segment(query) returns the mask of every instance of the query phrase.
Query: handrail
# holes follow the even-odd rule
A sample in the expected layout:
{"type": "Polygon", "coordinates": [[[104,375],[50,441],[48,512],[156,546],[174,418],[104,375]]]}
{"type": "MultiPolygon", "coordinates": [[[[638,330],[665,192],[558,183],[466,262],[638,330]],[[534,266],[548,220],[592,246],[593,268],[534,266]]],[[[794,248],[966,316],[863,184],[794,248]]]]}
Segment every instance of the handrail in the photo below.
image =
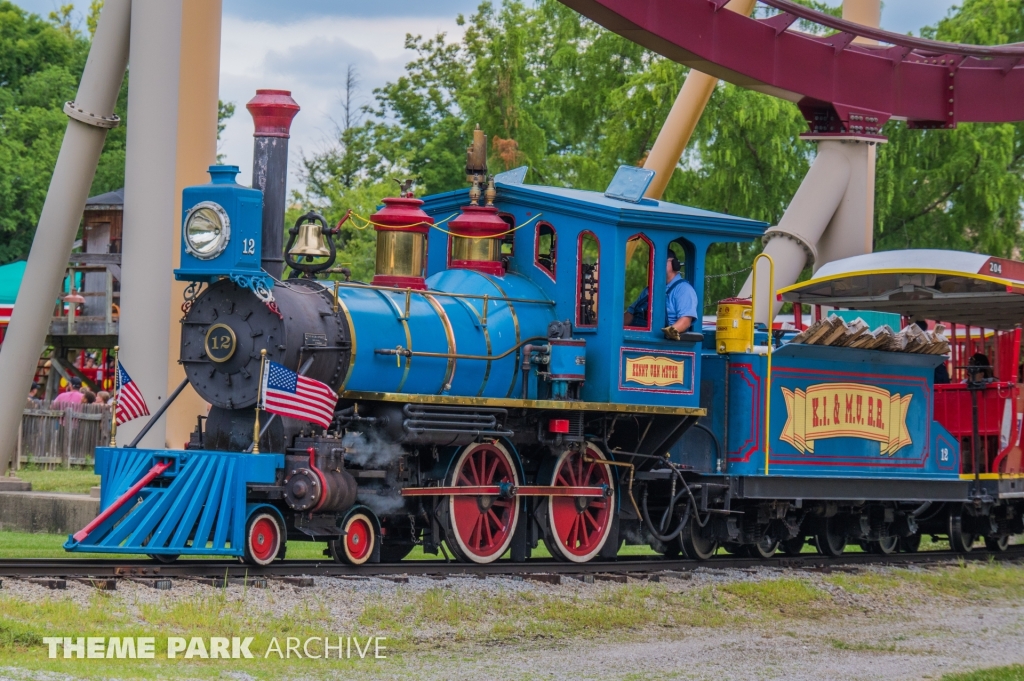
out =
{"type": "MultiPolygon", "coordinates": [[[[866,26],[842,19],[808,8],[790,0],[760,0],[760,2],[791,15],[839,31],[902,47],[906,47],[934,54],[953,54],[961,56],[982,58],[1003,57],[1024,58],[1024,42],[998,46],[987,46],[959,44],[913,37],[866,26]]],[[[866,47],[861,44],[855,47],[866,47]]]]}
{"type": "Polygon", "coordinates": [[[407,288],[377,285],[354,282],[344,282],[336,280],[332,282],[336,288],[343,287],[382,291],[390,291],[410,295],[437,296],[466,299],[472,299],[496,302],[531,304],[554,306],[555,302],[550,300],[522,298],[511,298],[498,295],[482,294],[472,294],[440,291],[432,289],[422,290],[407,288]]]}
{"type": "MultiPolygon", "coordinates": [[[[753,319],[756,320],[757,288],[757,263],[762,258],[767,259],[769,267],[769,287],[767,325],[766,379],[765,398],[765,475],[769,474],[770,428],[771,365],[773,344],[772,331],[772,321],[774,313],[774,262],[771,256],[765,253],[760,253],[754,259],[752,267],[751,312],[753,319]]],[[[751,334],[750,347],[754,347],[755,324],[751,324],[751,334]]]]}

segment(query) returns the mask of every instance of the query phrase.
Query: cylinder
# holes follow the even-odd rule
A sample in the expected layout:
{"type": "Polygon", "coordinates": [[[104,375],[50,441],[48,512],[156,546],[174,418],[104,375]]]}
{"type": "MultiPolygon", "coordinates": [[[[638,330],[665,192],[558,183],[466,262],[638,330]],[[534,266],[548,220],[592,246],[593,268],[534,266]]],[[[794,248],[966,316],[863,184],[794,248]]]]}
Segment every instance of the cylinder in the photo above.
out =
{"type": "Polygon", "coordinates": [[[252,116],[255,124],[252,187],[263,191],[262,242],[261,265],[264,270],[275,279],[280,280],[283,273],[283,240],[288,164],[288,142],[291,122],[300,109],[299,105],[292,99],[290,91],[266,89],[260,89],[246,107],[252,116]]]}
{"type": "Polygon", "coordinates": [[[750,299],[734,298],[728,298],[719,302],[717,310],[716,335],[716,346],[718,354],[751,352],[752,326],[753,326],[752,303],[750,299]]]}

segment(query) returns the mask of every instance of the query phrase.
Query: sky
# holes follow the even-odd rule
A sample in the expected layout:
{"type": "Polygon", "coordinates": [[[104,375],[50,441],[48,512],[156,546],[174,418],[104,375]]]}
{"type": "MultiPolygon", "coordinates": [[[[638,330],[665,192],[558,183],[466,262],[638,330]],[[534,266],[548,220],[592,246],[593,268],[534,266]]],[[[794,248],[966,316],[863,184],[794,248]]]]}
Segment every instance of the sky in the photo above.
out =
{"type": "MultiPolygon", "coordinates": [[[[459,40],[462,32],[455,19],[459,13],[471,14],[480,3],[476,0],[223,0],[220,99],[236,104],[236,115],[226,123],[219,150],[227,163],[241,166],[243,178],[250,172],[252,155],[252,119],[243,107],[259,88],[289,89],[302,109],[292,126],[290,188],[301,188],[297,172],[301,155],[314,153],[329,145],[341,118],[341,98],[346,67],[354,64],[359,76],[358,103],[372,103],[372,90],[397,78],[413,55],[403,47],[406,33],[428,36],[444,31],[450,40],[459,40]]],[[[953,5],[955,0],[883,0],[882,28],[895,32],[916,34],[921,27],[937,23],[953,5]]],[[[44,16],[60,4],[72,1],[83,10],[88,0],[13,0],[15,4],[44,16]]],[[[839,5],[841,0],[827,0],[830,5],[839,5]]]]}

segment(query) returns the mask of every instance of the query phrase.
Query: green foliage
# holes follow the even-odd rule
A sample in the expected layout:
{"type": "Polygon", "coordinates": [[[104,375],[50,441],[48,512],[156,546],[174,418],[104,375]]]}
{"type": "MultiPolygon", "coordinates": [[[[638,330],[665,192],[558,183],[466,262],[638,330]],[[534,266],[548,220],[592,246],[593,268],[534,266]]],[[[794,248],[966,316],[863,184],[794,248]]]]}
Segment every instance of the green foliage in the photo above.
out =
{"type": "MultiPolygon", "coordinates": [[[[555,0],[538,0],[534,5],[514,0],[497,6],[485,1],[469,18],[459,16],[464,38],[406,36],[406,47],[416,53],[403,76],[377,90],[361,124],[340,130],[335,147],[304,159],[308,193],[297,203],[317,206],[338,217],[348,205],[368,206],[363,187],[379,187],[375,200],[391,191],[382,182],[391,177],[414,176],[421,194],[435,193],[464,187],[464,153],[476,124],[490,135],[489,166],[493,172],[529,164],[531,182],[602,191],[619,164],[642,164],[688,70],[596,25],[555,0]]],[[[1024,124],[966,124],[953,131],[919,131],[893,121],[885,128],[890,141],[878,149],[875,248],[940,247],[1015,256],[1024,194],[1024,124]]],[[[798,138],[808,127],[794,104],[723,83],[716,89],[665,194],[665,200],[777,224],[815,156],[815,145],[798,138]]],[[[1024,0],[966,0],[936,26],[922,31],[928,38],[990,45],[1024,41],[1024,0]]],[[[707,275],[719,275],[707,281],[708,312],[716,300],[735,294],[761,244],[715,244],[707,256],[707,275]]],[[[363,278],[373,263],[373,239],[351,234],[347,255],[363,278]]],[[[838,16],[840,9],[810,0],[801,3],[838,16]]]]}
{"type": "Polygon", "coordinates": [[[235,102],[225,102],[222,100],[218,100],[218,108],[217,139],[219,140],[221,135],[226,127],[226,121],[235,115],[236,107],[235,102]]]}
{"type": "MultiPolygon", "coordinates": [[[[1021,226],[1021,206],[1024,199],[1024,123],[988,124],[960,124],[956,130],[909,130],[904,123],[890,123],[885,130],[890,142],[880,147],[878,154],[875,247],[881,250],[914,247],[928,247],[967,250],[1009,257],[1020,257],[1017,248],[1021,226]]],[[[935,27],[923,31],[926,37],[953,42],[976,44],[1002,44],[1024,41],[1024,2],[1020,0],[968,0],[935,27]]]]}
{"type": "MultiPolygon", "coordinates": [[[[226,121],[234,115],[236,110],[236,106],[234,102],[225,102],[218,99],[217,139],[219,144],[222,132],[226,129],[226,121]]],[[[225,159],[223,154],[217,153],[217,163],[223,163],[225,159]]]]}
{"type": "Polygon", "coordinates": [[[99,16],[104,4],[104,0],[90,0],[89,13],[86,18],[87,27],[90,35],[90,40],[95,34],[99,20],[99,16]]]}
{"type": "Polygon", "coordinates": [[[942,676],[941,681],[1024,681],[1024,665],[1017,664],[1008,666],[989,668],[973,672],[952,674],[942,676]]]}
{"type": "MultiPolygon", "coordinates": [[[[63,5],[46,21],[19,8],[6,0],[0,0],[0,166],[4,171],[0,176],[0,264],[23,258],[27,255],[68,121],[62,110],[64,102],[74,99],[90,44],[72,22],[73,6],[63,5]]],[[[124,186],[125,129],[123,125],[109,132],[92,187],[92,195],[124,186]]],[[[125,121],[127,86],[124,82],[115,112],[125,121]]]]}

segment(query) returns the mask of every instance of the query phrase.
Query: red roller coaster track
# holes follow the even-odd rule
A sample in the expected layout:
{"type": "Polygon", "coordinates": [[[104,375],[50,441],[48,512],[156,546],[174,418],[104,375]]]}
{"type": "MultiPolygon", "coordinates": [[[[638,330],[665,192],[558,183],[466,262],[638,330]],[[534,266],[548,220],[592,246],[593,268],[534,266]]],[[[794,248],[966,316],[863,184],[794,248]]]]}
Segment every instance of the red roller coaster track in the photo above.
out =
{"type": "Polygon", "coordinates": [[[730,82],[797,103],[815,133],[877,134],[889,118],[905,119],[915,128],[952,128],[959,122],[1003,122],[1024,120],[1024,44],[990,47],[931,41],[873,29],[822,14],[787,0],[759,0],[781,12],[766,19],[753,19],[724,9],[727,0],[560,0],[566,5],[605,27],[668,58],[730,82]],[[800,18],[837,31],[822,37],[789,29],[800,18]],[[852,43],[859,36],[880,41],[878,47],[852,43]]]}

